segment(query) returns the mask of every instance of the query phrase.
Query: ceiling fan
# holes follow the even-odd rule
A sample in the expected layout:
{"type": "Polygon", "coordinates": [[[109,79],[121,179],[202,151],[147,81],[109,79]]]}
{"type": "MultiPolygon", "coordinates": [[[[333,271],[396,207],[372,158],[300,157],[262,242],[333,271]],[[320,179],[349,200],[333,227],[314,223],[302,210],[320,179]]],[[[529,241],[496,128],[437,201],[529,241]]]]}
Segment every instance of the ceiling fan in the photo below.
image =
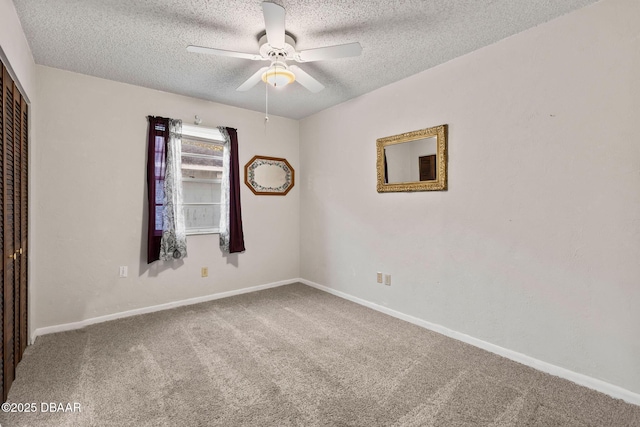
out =
{"type": "Polygon", "coordinates": [[[259,40],[259,54],[254,54],[190,45],[186,49],[191,52],[246,59],[257,61],[271,61],[271,65],[267,67],[262,67],[237,88],[238,91],[246,91],[252,88],[261,80],[276,87],[282,87],[296,81],[314,94],[325,88],[322,84],[296,65],[287,66],[286,61],[294,61],[300,63],[348,57],[361,55],[362,48],[358,42],[299,51],[295,50],[295,39],[289,34],[285,32],[285,8],[274,3],[263,2],[262,6],[266,32],[259,40]]]}

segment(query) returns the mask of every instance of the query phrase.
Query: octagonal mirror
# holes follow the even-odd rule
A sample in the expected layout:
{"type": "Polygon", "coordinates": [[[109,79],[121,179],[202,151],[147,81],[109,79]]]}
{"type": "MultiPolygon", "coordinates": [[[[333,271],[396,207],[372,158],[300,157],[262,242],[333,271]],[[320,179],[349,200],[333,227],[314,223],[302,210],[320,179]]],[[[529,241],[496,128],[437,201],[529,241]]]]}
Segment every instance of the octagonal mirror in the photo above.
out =
{"type": "Polygon", "coordinates": [[[255,195],[286,195],[293,187],[295,183],[295,174],[294,170],[287,160],[283,158],[261,156],[255,155],[245,166],[245,183],[252,191],[255,195]]]}

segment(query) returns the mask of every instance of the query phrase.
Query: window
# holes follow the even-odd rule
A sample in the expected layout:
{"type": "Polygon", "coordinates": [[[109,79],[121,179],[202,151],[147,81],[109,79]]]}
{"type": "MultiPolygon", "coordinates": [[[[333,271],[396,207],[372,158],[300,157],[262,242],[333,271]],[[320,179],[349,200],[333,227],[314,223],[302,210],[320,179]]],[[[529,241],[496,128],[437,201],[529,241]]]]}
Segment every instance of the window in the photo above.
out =
{"type": "Polygon", "coordinates": [[[219,233],[219,228],[221,201],[221,185],[223,170],[223,137],[217,129],[204,128],[183,124],[182,135],[182,177],[183,205],[186,231],[187,235],[219,233]]]}

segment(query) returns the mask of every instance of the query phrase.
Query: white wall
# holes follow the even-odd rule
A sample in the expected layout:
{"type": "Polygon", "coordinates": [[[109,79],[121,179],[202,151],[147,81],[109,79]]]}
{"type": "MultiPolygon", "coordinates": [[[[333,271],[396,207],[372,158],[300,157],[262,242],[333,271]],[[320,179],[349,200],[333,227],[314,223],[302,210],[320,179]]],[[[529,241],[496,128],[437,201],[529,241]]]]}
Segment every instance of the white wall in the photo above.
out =
{"type": "Polygon", "coordinates": [[[28,44],[12,0],[0,0],[0,57],[4,60],[8,60],[9,66],[15,79],[25,95],[31,102],[35,91],[35,65],[31,51],[28,44]]]}
{"type": "Polygon", "coordinates": [[[636,393],[640,392],[640,148],[640,3],[635,0],[606,0],[305,119],[300,123],[301,199],[301,276],[329,287],[567,369],[614,384],[636,393]],[[449,191],[376,194],[375,139],[441,124],[449,124],[449,191]],[[392,274],[392,287],[376,284],[376,270],[392,274]]]}
{"type": "Polygon", "coordinates": [[[32,330],[155,305],[299,277],[299,186],[295,186],[285,197],[255,196],[242,182],[241,195],[246,253],[224,257],[218,246],[218,235],[188,236],[188,256],[183,263],[146,263],[146,151],[147,115],[170,117],[192,122],[196,114],[203,118],[202,126],[230,126],[238,129],[240,168],[256,154],[287,158],[297,172],[299,167],[298,121],[271,116],[265,136],[264,114],[37,65],[38,115],[35,123],[40,148],[32,166],[38,171],[33,184],[39,194],[31,206],[37,231],[32,249],[38,261],[34,267],[37,279],[31,282],[32,295],[31,302],[32,330]],[[129,265],[129,277],[123,280],[117,276],[120,265],[129,265]],[[200,278],[200,268],[209,267],[209,278],[200,278]]]}

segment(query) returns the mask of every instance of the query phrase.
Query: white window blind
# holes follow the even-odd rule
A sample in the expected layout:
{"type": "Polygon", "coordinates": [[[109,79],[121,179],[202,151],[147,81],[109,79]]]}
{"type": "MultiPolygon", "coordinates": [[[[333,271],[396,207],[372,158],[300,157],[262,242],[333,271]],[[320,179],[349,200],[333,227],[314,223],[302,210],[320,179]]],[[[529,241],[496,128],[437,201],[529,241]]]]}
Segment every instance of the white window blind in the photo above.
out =
{"type": "Polygon", "coordinates": [[[183,206],[186,231],[187,235],[219,233],[221,192],[221,181],[223,170],[223,164],[222,160],[224,139],[218,129],[183,124],[182,131],[182,168],[183,206]]]}

